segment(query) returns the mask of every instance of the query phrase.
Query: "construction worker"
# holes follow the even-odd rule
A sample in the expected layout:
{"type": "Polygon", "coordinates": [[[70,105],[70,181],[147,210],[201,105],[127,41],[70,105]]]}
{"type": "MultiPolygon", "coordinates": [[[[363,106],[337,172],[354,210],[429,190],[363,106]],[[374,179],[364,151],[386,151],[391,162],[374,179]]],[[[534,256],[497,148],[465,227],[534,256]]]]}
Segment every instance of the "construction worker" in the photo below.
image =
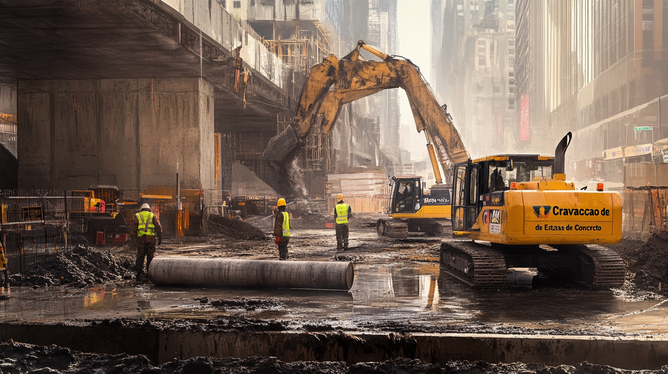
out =
{"type": "Polygon", "coordinates": [[[162,240],[162,228],[158,218],[151,211],[149,204],[145,203],[141,207],[140,212],[136,213],[133,218],[132,235],[137,241],[136,258],[136,280],[141,280],[143,274],[144,260],[146,256],[146,267],[147,271],[156,252],[156,235],[157,237],[157,245],[160,245],[162,240]]]}
{"type": "Polygon", "coordinates": [[[2,244],[2,242],[0,242],[0,273],[4,273],[4,277],[0,277],[0,285],[3,287],[9,287],[9,278],[8,271],[7,260],[4,253],[4,248],[2,244]]]}
{"type": "Polygon", "coordinates": [[[277,209],[274,222],[274,234],[276,238],[275,242],[278,246],[279,254],[279,260],[288,260],[288,246],[290,235],[289,215],[286,211],[286,202],[284,198],[280,198],[277,203],[277,209]]]}
{"type": "Polygon", "coordinates": [[[334,209],[334,216],[336,224],[335,226],[337,245],[337,250],[341,249],[346,250],[348,249],[348,241],[349,233],[348,222],[352,215],[351,208],[348,204],[344,203],[342,194],[337,194],[337,203],[334,209]]]}

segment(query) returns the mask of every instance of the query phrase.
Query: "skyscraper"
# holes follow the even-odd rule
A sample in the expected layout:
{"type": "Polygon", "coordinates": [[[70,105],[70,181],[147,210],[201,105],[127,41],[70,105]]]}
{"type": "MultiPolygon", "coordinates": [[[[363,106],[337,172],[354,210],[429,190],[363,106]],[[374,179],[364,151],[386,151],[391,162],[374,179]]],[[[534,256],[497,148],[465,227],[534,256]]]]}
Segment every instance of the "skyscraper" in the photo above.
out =
{"type": "Polygon", "coordinates": [[[531,138],[526,143],[528,149],[552,149],[556,139],[571,130],[575,135],[571,150],[567,154],[568,166],[577,179],[604,178],[613,181],[620,181],[624,163],[656,160],[654,142],[668,136],[668,131],[662,123],[661,112],[667,109],[663,96],[668,88],[668,2],[659,0],[626,1],[616,0],[598,2],[549,0],[545,1],[518,0],[518,57],[516,66],[518,86],[517,101],[526,94],[530,99],[531,138]]]}
{"type": "Polygon", "coordinates": [[[470,153],[474,156],[488,155],[492,153],[502,153],[515,149],[517,141],[513,136],[513,126],[517,121],[514,68],[515,42],[515,7],[514,0],[471,1],[453,0],[443,2],[434,0],[432,4],[432,25],[434,32],[432,46],[433,86],[438,99],[443,100],[452,114],[456,125],[470,153]]]}

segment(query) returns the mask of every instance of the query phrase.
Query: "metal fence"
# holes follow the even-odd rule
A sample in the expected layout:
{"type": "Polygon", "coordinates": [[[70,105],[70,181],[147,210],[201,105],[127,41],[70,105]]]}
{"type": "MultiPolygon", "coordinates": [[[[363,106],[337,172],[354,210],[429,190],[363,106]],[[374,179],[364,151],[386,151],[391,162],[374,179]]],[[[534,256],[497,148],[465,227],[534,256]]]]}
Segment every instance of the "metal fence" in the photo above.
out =
{"type": "Polygon", "coordinates": [[[624,192],[624,203],[623,210],[624,214],[623,227],[623,237],[627,239],[640,240],[646,240],[654,231],[668,231],[666,207],[668,202],[668,187],[643,187],[641,188],[626,188],[624,192]]]}
{"type": "Polygon", "coordinates": [[[33,221],[29,222],[2,223],[0,233],[5,250],[5,255],[7,259],[7,268],[10,273],[18,273],[33,269],[37,263],[47,260],[49,257],[59,253],[68,251],[66,228],[61,224],[42,221],[33,221]]]}
{"type": "Polygon", "coordinates": [[[7,260],[7,268],[10,273],[18,273],[33,269],[37,263],[44,261],[56,254],[69,251],[69,247],[67,237],[69,230],[67,217],[69,209],[81,204],[80,198],[68,196],[66,191],[38,190],[0,190],[0,240],[4,247],[7,260]]]}

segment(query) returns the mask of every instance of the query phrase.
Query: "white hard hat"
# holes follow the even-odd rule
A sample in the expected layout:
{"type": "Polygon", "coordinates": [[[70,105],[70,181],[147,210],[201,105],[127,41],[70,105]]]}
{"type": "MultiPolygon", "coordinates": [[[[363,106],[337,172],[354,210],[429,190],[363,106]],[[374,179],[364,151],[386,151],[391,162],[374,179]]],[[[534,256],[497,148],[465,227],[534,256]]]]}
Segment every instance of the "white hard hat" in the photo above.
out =
{"type": "Polygon", "coordinates": [[[150,210],[150,207],[148,203],[144,203],[141,207],[140,209],[142,210],[146,209],[150,210]]]}

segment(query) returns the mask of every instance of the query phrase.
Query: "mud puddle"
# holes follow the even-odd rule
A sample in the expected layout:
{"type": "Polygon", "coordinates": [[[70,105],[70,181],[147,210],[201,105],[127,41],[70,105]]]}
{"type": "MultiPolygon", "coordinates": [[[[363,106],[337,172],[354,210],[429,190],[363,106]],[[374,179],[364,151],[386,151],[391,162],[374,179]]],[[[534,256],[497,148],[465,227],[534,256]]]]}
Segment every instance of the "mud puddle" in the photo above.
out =
{"type": "Polygon", "coordinates": [[[237,317],[277,320],[298,330],[308,326],[323,326],[327,329],[378,330],[437,332],[459,331],[474,332],[516,332],[539,330],[557,334],[666,334],[668,330],[664,314],[668,305],[654,299],[629,300],[618,297],[614,292],[579,289],[546,288],[533,290],[509,289],[494,291],[475,291],[441,272],[438,263],[370,260],[355,265],[355,281],[350,292],[279,289],[221,289],[158,287],[150,283],[127,282],[78,288],[60,286],[35,288],[13,287],[8,299],[0,300],[0,319],[4,321],[31,320],[52,320],[133,318],[206,319],[237,317]]]}

